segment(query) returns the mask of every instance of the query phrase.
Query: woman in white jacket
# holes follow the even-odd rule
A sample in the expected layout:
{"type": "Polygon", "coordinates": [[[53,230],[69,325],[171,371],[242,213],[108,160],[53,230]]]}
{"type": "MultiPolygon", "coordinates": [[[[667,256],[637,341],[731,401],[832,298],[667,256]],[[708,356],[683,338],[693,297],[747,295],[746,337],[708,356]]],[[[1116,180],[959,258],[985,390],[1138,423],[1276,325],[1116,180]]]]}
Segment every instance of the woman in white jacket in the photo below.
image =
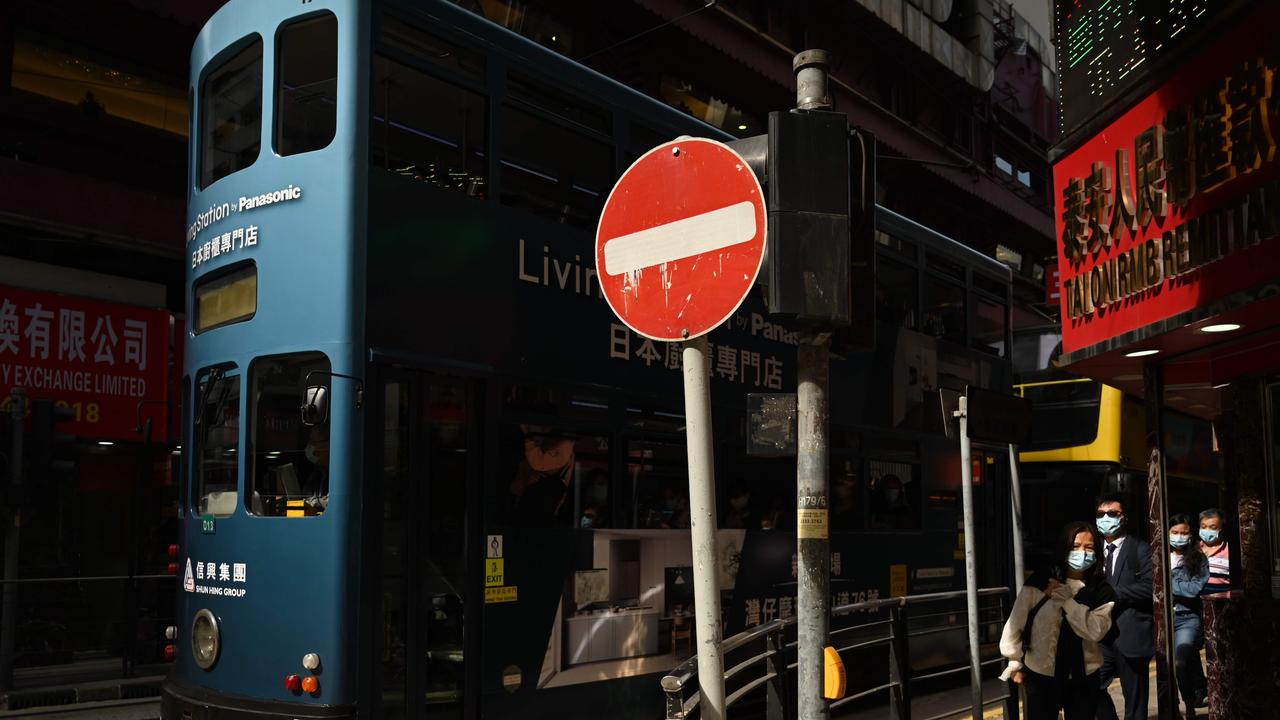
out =
{"type": "Polygon", "coordinates": [[[1001,679],[1010,679],[1026,688],[1026,720],[1056,720],[1061,708],[1066,720],[1093,720],[1099,689],[1098,670],[1104,657],[1098,643],[1111,628],[1111,613],[1116,596],[1095,554],[1102,541],[1092,523],[1073,522],[1064,527],[1051,567],[1036,573],[1027,581],[1015,602],[1004,628],[1000,644],[1002,655],[1010,661],[1001,679]]]}

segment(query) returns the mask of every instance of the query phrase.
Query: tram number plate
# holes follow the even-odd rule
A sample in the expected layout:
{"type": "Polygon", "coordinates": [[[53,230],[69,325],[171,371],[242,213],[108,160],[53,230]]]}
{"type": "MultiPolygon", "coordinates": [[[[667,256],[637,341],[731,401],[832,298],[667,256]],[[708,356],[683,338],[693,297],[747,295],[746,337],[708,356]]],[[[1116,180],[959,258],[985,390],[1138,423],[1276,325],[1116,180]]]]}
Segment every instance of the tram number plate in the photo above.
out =
{"type": "Polygon", "coordinates": [[[206,514],[201,517],[201,528],[202,534],[215,534],[215,516],[211,514],[206,514]]]}
{"type": "Polygon", "coordinates": [[[504,560],[501,558],[487,558],[485,561],[485,588],[499,587],[504,585],[504,560]]]}

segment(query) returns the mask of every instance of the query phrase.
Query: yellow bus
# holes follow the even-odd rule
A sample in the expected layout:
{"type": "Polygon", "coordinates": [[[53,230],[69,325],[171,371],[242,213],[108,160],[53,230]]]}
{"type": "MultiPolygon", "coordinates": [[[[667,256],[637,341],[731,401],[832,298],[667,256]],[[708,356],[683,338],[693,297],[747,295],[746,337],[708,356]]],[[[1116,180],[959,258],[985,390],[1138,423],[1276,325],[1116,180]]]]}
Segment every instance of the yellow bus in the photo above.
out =
{"type": "MultiPolygon", "coordinates": [[[[1097,497],[1107,492],[1128,495],[1129,531],[1144,538],[1148,536],[1146,504],[1147,467],[1146,410],[1143,401],[1113,387],[1084,378],[1067,378],[1040,373],[1043,378],[1016,385],[1014,390],[1032,403],[1032,437],[1020,449],[1020,476],[1022,489],[1025,544],[1030,569],[1032,558],[1043,560],[1059,529],[1071,520],[1092,519],[1097,497]]],[[[1166,409],[1163,419],[1165,456],[1170,512],[1195,514],[1205,508],[1221,506],[1222,470],[1211,421],[1166,409]]]]}

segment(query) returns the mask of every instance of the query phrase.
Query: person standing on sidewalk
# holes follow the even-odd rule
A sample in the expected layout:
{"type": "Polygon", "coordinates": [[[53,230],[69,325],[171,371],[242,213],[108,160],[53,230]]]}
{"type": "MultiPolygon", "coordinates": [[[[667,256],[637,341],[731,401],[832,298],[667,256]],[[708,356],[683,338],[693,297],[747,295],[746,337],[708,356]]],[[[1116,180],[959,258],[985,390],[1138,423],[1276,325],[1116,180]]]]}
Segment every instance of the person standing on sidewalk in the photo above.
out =
{"type": "Polygon", "coordinates": [[[1222,516],[1219,510],[1210,507],[1199,514],[1199,547],[1208,559],[1210,574],[1209,580],[1202,594],[1225,592],[1231,590],[1230,565],[1230,554],[1228,544],[1222,533],[1222,516]]]}
{"type": "Polygon", "coordinates": [[[1197,703],[1203,672],[1200,663],[1199,651],[1203,644],[1200,594],[1209,579],[1208,561],[1191,536],[1192,519],[1189,515],[1179,514],[1170,518],[1168,529],[1172,591],[1174,600],[1175,670],[1178,688],[1186,707],[1186,720],[1195,720],[1197,703]]]}
{"type": "Polygon", "coordinates": [[[1119,678],[1124,697],[1124,720],[1146,720],[1149,696],[1149,666],[1155,653],[1151,548],[1147,542],[1124,532],[1127,517],[1124,495],[1103,495],[1097,502],[1096,525],[1103,536],[1103,555],[1104,571],[1118,598],[1112,612],[1112,629],[1102,642],[1104,660],[1099,672],[1101,690],[1097,699],[1097,720],[1118,720],[1118,715],[1107,689],[1115,678],[1119,678]]]}
{"type": "Polygon", "coordinates": [[[1064,529],[1050,567],[1031,575],[1017,598],[1004,628],[1000,644],[1001,654],[1010,661],[1002,677],[1022,685],[1026,691],[1026,715],[1028,720],[1056,720],[1060,709],[1064,711],[1066,720],[1092,720],[1097,706],[1098,672],[1103,657],[1099,642],[1111,627],[1111,614],[1115,596],[1097,559],[1096,549],[1103,539],[1087,522],[1072,522],[1064,529]]]}

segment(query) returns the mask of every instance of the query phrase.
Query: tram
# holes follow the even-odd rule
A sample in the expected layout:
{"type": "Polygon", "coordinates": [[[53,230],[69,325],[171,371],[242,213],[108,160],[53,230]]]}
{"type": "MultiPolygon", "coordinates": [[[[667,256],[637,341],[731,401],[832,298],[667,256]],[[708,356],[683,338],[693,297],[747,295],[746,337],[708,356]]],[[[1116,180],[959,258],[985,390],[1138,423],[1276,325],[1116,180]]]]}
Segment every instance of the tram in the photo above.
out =
{"type": "MultiPolygon", "coordinates": [[[[651,146],[680,135],[729,136],[450,3],[329,0],[283,3],[231,0],[203,27],[192,52],[188,307],[176,659],[161,698],[165,720],[229,718],[658,717],[663,702],[657,679],[691,652],[692,569],[678,348],[637,337],[613,318],[597,287],[591,251],[595,220],[616,176],[651,146]]],[[[963,588],[959,455],[927,419],[938,387],[1008,387],[1010,272],[998,263],[884,208],[877,208],[877,349],[834,361],[832,368],[833,601],[963,588]]],[[[710,339],[725,635],[794,612],[794,459],[749,453],[747,397],[795,391],[795,332],[768,315],[755,293],[710,339]]],[[[1008,516],[1002,451],[977,449],[985,585],[1006,583],[1008,516]]],[[[965,654],[962,629],[956,646],[921,644],[920,666],[965,654]]]]}

